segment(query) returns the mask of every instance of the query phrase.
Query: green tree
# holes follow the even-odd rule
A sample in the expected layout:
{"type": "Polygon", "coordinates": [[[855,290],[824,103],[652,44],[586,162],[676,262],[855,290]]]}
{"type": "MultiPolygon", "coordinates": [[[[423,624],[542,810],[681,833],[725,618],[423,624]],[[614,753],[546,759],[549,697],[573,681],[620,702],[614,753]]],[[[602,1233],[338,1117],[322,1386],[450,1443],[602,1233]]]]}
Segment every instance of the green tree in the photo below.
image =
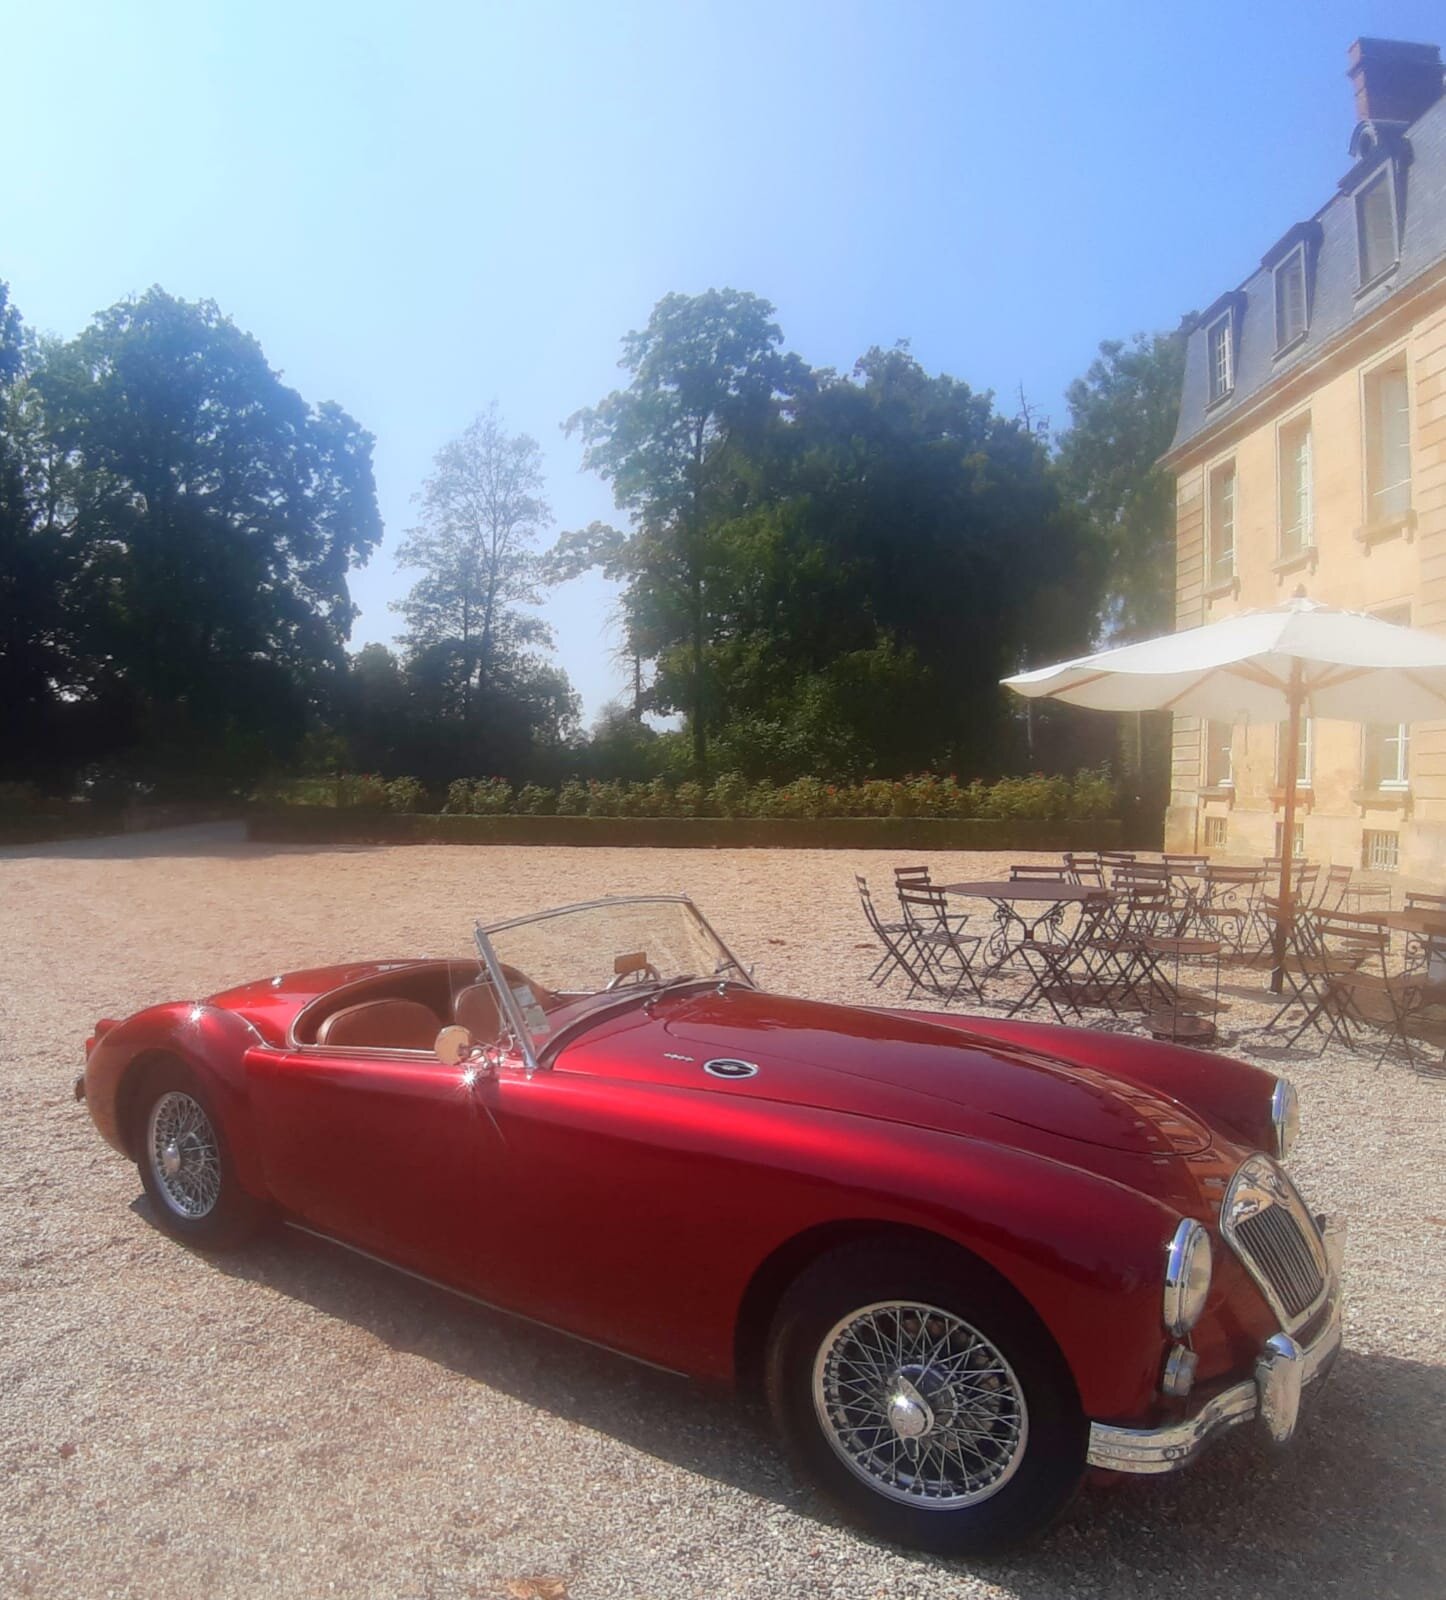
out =
{"type": "Polygon", "coordinates": [[[1028,427],[995,411],[991,396],[946,375],[929,375],[903,346],[869,352],[846,378],[824,372],[797,405],[784,448],[773,451],[758,508],[728,527],[735,611],[717,666],[732,715],[727,742],[735,750],[743,737],[752,754],[738,763],[752,775],[792,776],[801,771],[898,773],[935,764],[979,774],[1008,768],[1013,758],[1007,702],[997,680],[1035,649],[1065,650],[1087,642],[1097,572],[1078,522],[1062,503],[1044,449],[1028,427]]]}
{"type": "Polygon", "coordinates": [[[709,729],[721,715],[709,670],[709,651],[728,601],[719,533],[748,505],[765,439],[811,374],[798,358],[781,352],[782,336],[768,301],[727,288],[692,296],[671,294],[658,303],[644,329],[627,334],[620,364],[630,375],[629,385],[574,415],[565,426],[584,440],[584,464],[611,482],[617,505],[633,519],[625,549],[611,548],[608,557],[627,575],[626,634],[630,650],[657,663],[652,708],[686,713],[697,768],[706,765],[709,729]]]}
{"type": "Polygon", "coordinates": [[[530,608],[538,603],[543,560],[536,545],[552,519],[542,495],[543,474],[540,448],[529,435],[508,435],[495,405],[439,451],[420,495],[421,519],[398,550],[398,565],[422,569],[408,596],[393,605],[407,619],[405,673],[414,725],[404,747],[412,751],[409,768],[434,782],[461,775],[531,776],[576,730],[579,704],[564,674],[540,655],[552,632],[530,608]]]}
{"type": "Polygon", "coordinates": [[[368,554],[382,534],[371,467],[372,438],[335,403],[310,406],[271,370],[259,345],[208,302],[187,303],[156,288],[104,311],[75,341],[44,351],[31,379],[49,447],[64,470],[67,537],[76,551],[69,580],[79,616],[80,693],[104,707],[129,771],[173,787],[235,786],[288,756],[337,677],[354,614],[346,583],[348,567],[368,554]]]}
{"type": "Polygon", "coordinates": [[[1175,568],[1175,494],[1173,477],[1158,464],[1173,439],[1179,408],[1185,341],[1183,328],[1174,332],[1104,342],[1086,374],[1071,384],[1066,395],[1072,422],[1059,441],[1057,463],[1064,494],[1082,513],[1108,555],[1100,630],[1122,642],[1170,631],[1174,624],[1175,568]]]}

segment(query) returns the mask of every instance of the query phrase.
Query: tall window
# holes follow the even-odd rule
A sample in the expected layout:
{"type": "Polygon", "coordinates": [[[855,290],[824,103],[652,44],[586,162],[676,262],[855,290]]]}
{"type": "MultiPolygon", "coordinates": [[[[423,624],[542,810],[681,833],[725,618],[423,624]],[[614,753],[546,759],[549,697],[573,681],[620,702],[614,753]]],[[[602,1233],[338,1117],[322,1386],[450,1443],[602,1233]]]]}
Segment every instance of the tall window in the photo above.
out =
{"type": "Polygon", "coordinates": [[[1404,356],[1366,374],[1363,391],[1366,450],[1366,492],[1368,525],[1401,518],[1411,507],[1411,463],[1408,385],[1404,356]]]}
{"type": "Polygon", "coordinates": [[[1234,461],[1217,466],[1210,474],[1208,505],[1208,586],[1213,587],[1231,582],[1235,571],[1235,515],[1236,481],[1234,461]]]}
{"type": "MultiPolygon", "coordinates": [[[[1297,787],[1311,787],[1313,772],[1313,719],[1302,717],[1299,727],[1299,740],[1297,748],[1297,787]]],[[[1288,724],[1283,722],[1277,726],[1276,781],[1280,786],[1285,783],[1286,751],[1288,724]]]]}
{"type": "MultiPolygon", "coordinates": [[[[1405,723],[1366,724],[1363,730],[1363,780],[1366,787],[1380,789],[1405,789],[1409,783],[1410,724],[1405,723]]],[[[1375,612],[1379,620],[1404,626],[1410,623],[1410,606],[1399,606],[1375,612]]]]}
{"type": "Polygon", "coordinates": [[[1365,286],[1384,274],[1395,264],[1398,254],[1396,218],[1391,166],[1388,162],[1357,194],[1355,199],[1360,285],[1365,286]]]}
{"type": "Polygon", "coordinates": [[[1278,350],[1290,345],[1307,330],[1307,311],[1306,270],[1304,245],[1299,245],[1274,270],[1276,345],[1278,350]]]}
{"type": "Polygon", "coordinates": [[[1290,557],[1311,546],[1313,541],[1312,440],[1309,416],[1304,416],[1282,428],[1278,436],[1280,501],[1279,506],[1279,551],[1282,558],[1290,557]]]}
{"type": "Polygon", "coordinates": [[[1232,315],[1228,310],[1209,326],[1207,337],[1207,348],[1209,368],[1209,390],[1211,402],[1221,399],[1231,391],[1234,383],[1233,365],[1232,315]]]}
{"type": "Polygon", "coordinates": [[[1223,787],[1233,785],[1233,723],[1210,720],[1205,723],[1206,747],[1206,787],[1223,787]]]}

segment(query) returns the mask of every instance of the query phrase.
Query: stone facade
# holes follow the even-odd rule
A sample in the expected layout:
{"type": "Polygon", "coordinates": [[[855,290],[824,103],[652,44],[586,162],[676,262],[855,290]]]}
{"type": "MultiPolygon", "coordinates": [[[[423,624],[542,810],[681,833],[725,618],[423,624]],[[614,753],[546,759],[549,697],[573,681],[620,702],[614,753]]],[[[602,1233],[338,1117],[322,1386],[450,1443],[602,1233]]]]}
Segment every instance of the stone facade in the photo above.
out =
{"type": "MultiPolygon", "coordinates": [[[[1310,222],[1291,230],[1241,289],[1219,301],[1190,334],[1180,432],[1166,460],[1177,480],[1177,628],[1194,627],[1244,609],[1276,605],[1301,587],[1312,599],[1446,632],[1446,226],[1446,101],[1438,96],[1413,123],[1360,123],[1352,140],[1353,167],[1337,196],[1310,222]],[[1363,188],[1383,169],[1396,185],[1397,260],[1391,269],[1362,287],[1368,248],[1360,239],[1363,188]],[[1309,331],[1293,332],[1280,266],[1299,247],[1309,292],[1309,331]],[[1218,343],[1234,341],[1222,395],[1218,343]]],[[[1312,722],[1297,807],[1298,840],[1309,860],[1374,868],[1437,883],[1446,881],[1446,720],[1400,729],[1384,705],[1379,725],[1312,722]]],[[[1253,859],[1278,852],[1283,809],[1278,727],[1203,725],[1197,718],[1175,717],[1166,848],[1253,859]]],[[[1418,73],[1423,46],[1381,46],[1382,52],[1411,50],[1418,73]]]]}

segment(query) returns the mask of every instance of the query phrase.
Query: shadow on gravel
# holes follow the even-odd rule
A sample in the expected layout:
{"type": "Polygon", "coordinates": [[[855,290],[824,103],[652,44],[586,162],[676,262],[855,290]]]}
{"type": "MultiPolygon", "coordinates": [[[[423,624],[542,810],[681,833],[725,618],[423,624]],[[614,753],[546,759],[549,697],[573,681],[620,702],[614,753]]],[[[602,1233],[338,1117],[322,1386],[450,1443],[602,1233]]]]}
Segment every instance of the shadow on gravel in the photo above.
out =
{"type": "MultiPolygon", "coordinates": [[[[1446,1514],[1446,1371],[1409,1359],[1346,1351],[1309,1403],[1294,1446],[1276,1454],[1244,1432],[1224,1437],[1193,1467],[1159,1479],[1110,1477],[1088,1488],[1044,1540],[1014,1556],[967,1567],[1025,1600],[1083,1594],[1176,1599],[1209,1575],[1209,1593],[1317,1599],[1324,1595],[1431,1598],[1446,1592],[1446,1553],[1438,1534],[1446,1514]]],[[[559,1418],[597,1430],[640,1451],[817,1520],[835,1524],[834,1514],[795,1478],[770,1439],[762,1407],[652,1369],[446,1293],[306,1235],[282,1230],[239,1255],[213,1259],[218,1270],[289,1295],[367,1332],[396,1350],[418,1355],[559,1418]]],[[[954,1566],[920,1557],[920,1567],[954,1566]]]]}

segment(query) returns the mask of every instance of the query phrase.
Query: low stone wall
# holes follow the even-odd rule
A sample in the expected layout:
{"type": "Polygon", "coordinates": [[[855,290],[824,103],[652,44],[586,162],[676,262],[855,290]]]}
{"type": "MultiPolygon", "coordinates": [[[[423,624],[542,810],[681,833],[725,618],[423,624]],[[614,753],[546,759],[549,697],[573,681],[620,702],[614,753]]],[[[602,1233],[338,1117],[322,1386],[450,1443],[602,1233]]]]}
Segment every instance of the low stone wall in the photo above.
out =
{"type": "Polygon", "coordinates": [[[672,848],[789,848],[910,851],[1062,851],[1121,847],[1123,824],[1117,820],[871,818],[776,819],[772,818],[620,818],[513,815],[495,816],[400,814],[317,807],[289,807],[251,814],[246,823],[250,840],[275,843],[340,843],[518,845],[672,848]]]}

